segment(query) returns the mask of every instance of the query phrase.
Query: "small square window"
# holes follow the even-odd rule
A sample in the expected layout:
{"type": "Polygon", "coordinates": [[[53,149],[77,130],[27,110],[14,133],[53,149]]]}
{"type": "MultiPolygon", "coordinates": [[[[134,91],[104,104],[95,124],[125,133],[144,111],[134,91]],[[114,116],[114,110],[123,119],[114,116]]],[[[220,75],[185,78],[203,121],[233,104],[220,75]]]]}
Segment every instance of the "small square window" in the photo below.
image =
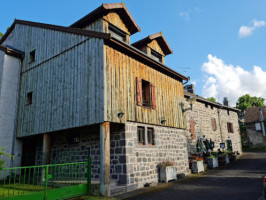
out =
{"type": "Polygon", "coordinates": [[[138,135],[138,144],[141,145],[145,145],[145,128],[143,127],[138,127],[137,135],[138,133],[137,137],[138,135]]]}
{"type": "Polygon", "coordinates": [[[151,49],[151,58],[152,58],[157,61],[160,62],[162,62],[162,55],[155,51],[151,49]]]}
{"type": "Polygon", "coordinates": [[[34,50],[30,52],[30,63],[35,61],[35,50],[34,50]]]}
{"type": "Polygon", "coordinates": [[[147,132],[148,145],[155,145],[154,138],[154,129],[153,128],[149,128],[148,127],[147,132]]]}
{"type": "Polygon", "coordinates": [[[28,93],[27,94],[27,104],[30,105],[32,104],[32,94],[34,93],[30,92],[28,93]]]}

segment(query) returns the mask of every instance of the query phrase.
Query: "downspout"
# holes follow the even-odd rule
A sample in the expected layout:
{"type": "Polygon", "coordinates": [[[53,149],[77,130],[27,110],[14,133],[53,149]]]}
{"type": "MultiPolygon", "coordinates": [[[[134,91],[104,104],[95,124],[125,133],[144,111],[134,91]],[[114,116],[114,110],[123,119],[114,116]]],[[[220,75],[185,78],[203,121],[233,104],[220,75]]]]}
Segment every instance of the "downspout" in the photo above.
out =
{"type": "Polygon", "coordinates": [[[220,130],[221,140],[221,144],[223,142],[222,129],[220,119],[220,110],[219,107],[217,112],[218,114],[218,119],[220,130]]]}
{"type": "Polygon", "coordinates": [[[190,79],[189,75],[187,78],[188,78],[186,82],[183,83],[184,86],[187,82],[188,84],[188,82],[190,79]]]}
{"type": "Polygon", "coordinates": [[[259,118],[261,125],[263,136],[266,136],[264,122],[264,118],[263,113],[261,109],[259,109],[259,118]]]}

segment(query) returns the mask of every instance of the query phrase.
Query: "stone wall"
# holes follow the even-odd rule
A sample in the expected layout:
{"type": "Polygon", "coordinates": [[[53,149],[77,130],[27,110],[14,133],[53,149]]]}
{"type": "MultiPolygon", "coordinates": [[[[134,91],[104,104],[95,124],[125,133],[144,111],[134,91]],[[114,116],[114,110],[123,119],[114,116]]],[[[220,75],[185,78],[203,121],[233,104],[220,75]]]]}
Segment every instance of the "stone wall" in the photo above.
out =
{"type": "MultiPolygon", "coordinates": [[[[87,162],[89,155],[92,160],[92,179],[99,179],[100,173],[100,131],[98,126],[96,127],[90,128],[82,130],[77,130],[65,133],[60,133],[52,134],[52,139],[51,159],[50,163],[53,164],[65,163],[74,162],[87,162]],[[69,134],[79,135],[79,142],[76,144],[69,144],[68,137],[69,134]]],[[[125,155],[125,142],[124,125],[117,125],[111,124],[110,145],[111,145],[110,152],[110,157],[111,167],[110,171],[112,180],[116,181],[125,177],[126,170],[125,155]]],[[[36,161],[36,165],[40,165],[43,164],[43,159],[42,144],[37,146],[36,161]]]]}
{"type": "Polygon", "coordinates": [[[185,130],[152,125],[129,122],[127,122],[125,126],[126,146],[126,160],[127,162],[126,167],[127,171],[125,183],[130,186],[138,188],[142,187],[146,183],[158,182],[159,177],[158,168],[158,164],[164,161],[174,161],[176,169],[177,174],[187,174],[189,171],[188,161],[187,140],[185,130]],[[137,128],[138,126],[145,127],[145,131],[147,132],[147,128],[154,128],[155,144],[153,145],[138,145],[137,128]]]}
{"type": "Polygon", "coordinates": [[[187,121],[187,134],[188,146],[189,152],[193,153],[196,152],[196,146],[197,138],[203,138],[204,135],[206,139],[211,139],[215,142],[215,146],[214,151],[216,151],[220,147],[218,143],[224,142],[225,144],[227,139],[231,140],[232,142],[233,151],[238,151],[240,154],[242,151],[241,140],[239,127],[238,120],[238,116],[236,112],[230,110],[228,116],[228,111],[225,109],[218,108],[214,106],[207,105],[203,102],[196,101],[193,105],[192,111],[189,104],[187,100],[184,107],[186,115],[187,121]],[[195,128],[195,133],[196,137],[193,139],[190,130],[190,120],[194,120],[195,128]],[[227,124],[228,122],[233,124],[234,133],[228,133],[227,124]],[[212,125],[212,118],[215,118],[217,130],[213,130],[212,125]]]}
{"type": "Polygon", "coordinates": [[[263,136],[262,131],[256,131],[255,124],[256,123],[247,123],[246,125],[247,135],[249,139],[251,145],[258,146],[262,146],[264,141],[264,137],[263,136]]]}

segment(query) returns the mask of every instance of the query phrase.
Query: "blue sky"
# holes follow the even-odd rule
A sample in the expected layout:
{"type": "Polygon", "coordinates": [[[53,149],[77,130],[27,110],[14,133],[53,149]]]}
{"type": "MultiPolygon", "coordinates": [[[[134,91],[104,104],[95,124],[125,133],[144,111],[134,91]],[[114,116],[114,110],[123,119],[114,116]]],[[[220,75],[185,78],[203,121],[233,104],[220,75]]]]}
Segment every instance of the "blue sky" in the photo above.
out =
{"type": "MultiPolygon", "coordinates": [[[[162,31],[174,53],[166,57],[166,65],[181,73],[191,77],[191,82],[195,83],[196,93],[204,97],[215,96],[220,102],[224,96],[228,96],[233,105],[239,96],[248,93],[266,98],[266,16],[266,1],[260,0],[253,1],[239,0],[227,0],[219,1],[207,0],[203,1],[197,0],[189,1],[169,0],[165,1],[157,0],[124,0],[126,6],[141,29],[141,32],[134,34],[131,38],[131,43],[157,32],[162,31]],[[185,73],[183,67],[188,67],[185,73]]],[[[18,1],[12,0],[0,0],[1,4],[0,19],[1,17],[0,31],[5,32],[7,27],[10,26],[15,18],[20,19],[53,24],[67,26],[71,24],[104,3],[121,2],[114,0],[110,1],[86,0],[35,1],[31,0],[18,1]]]]}

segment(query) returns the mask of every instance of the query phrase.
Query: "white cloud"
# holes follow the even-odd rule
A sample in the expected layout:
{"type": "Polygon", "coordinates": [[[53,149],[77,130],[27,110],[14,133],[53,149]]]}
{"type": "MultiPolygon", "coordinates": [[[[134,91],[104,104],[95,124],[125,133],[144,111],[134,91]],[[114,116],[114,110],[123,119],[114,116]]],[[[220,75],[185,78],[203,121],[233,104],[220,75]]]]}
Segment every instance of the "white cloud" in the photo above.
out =
{"type": "Polygon", "coordinates": [[[205,74],[204,83],[202,93],[204,97],[215,97],[219,102],[223,103],[223,97],[228,97],[229,101],[231,102],[231,106],[235,106],[235,104],[239,97],[245,94],[249,94],[252,96],[256,96],[266,98],[266,71],[264,71],[258,66],[254,66],[252,71],[248,71],[239,66],[228,65],[222,60],[210,54],[208,56],[208,61],[202,65],[202,70],[205,74]]]}
{"type": "Polygon", "coordinates": [[[195,7],[193,9],[189,9],[185,11],[179,12],[179,16],[185,20],[185,21],[189,22],[190,18],[190,15],[193,13],[199,13],[203,10],[199,9],[201,8],[195,7]]]}
{"type": "Polygon", "coordinates": [[[239,29],[239,30],[238,34],[239,38],[249,37],[253,32],[255,30],[258,28],[262,27],[266,25],[266,22],[261,20],[262,21],[254,20],[252,22],[252,26],[246,26],[242,25],[239,29]]]}

